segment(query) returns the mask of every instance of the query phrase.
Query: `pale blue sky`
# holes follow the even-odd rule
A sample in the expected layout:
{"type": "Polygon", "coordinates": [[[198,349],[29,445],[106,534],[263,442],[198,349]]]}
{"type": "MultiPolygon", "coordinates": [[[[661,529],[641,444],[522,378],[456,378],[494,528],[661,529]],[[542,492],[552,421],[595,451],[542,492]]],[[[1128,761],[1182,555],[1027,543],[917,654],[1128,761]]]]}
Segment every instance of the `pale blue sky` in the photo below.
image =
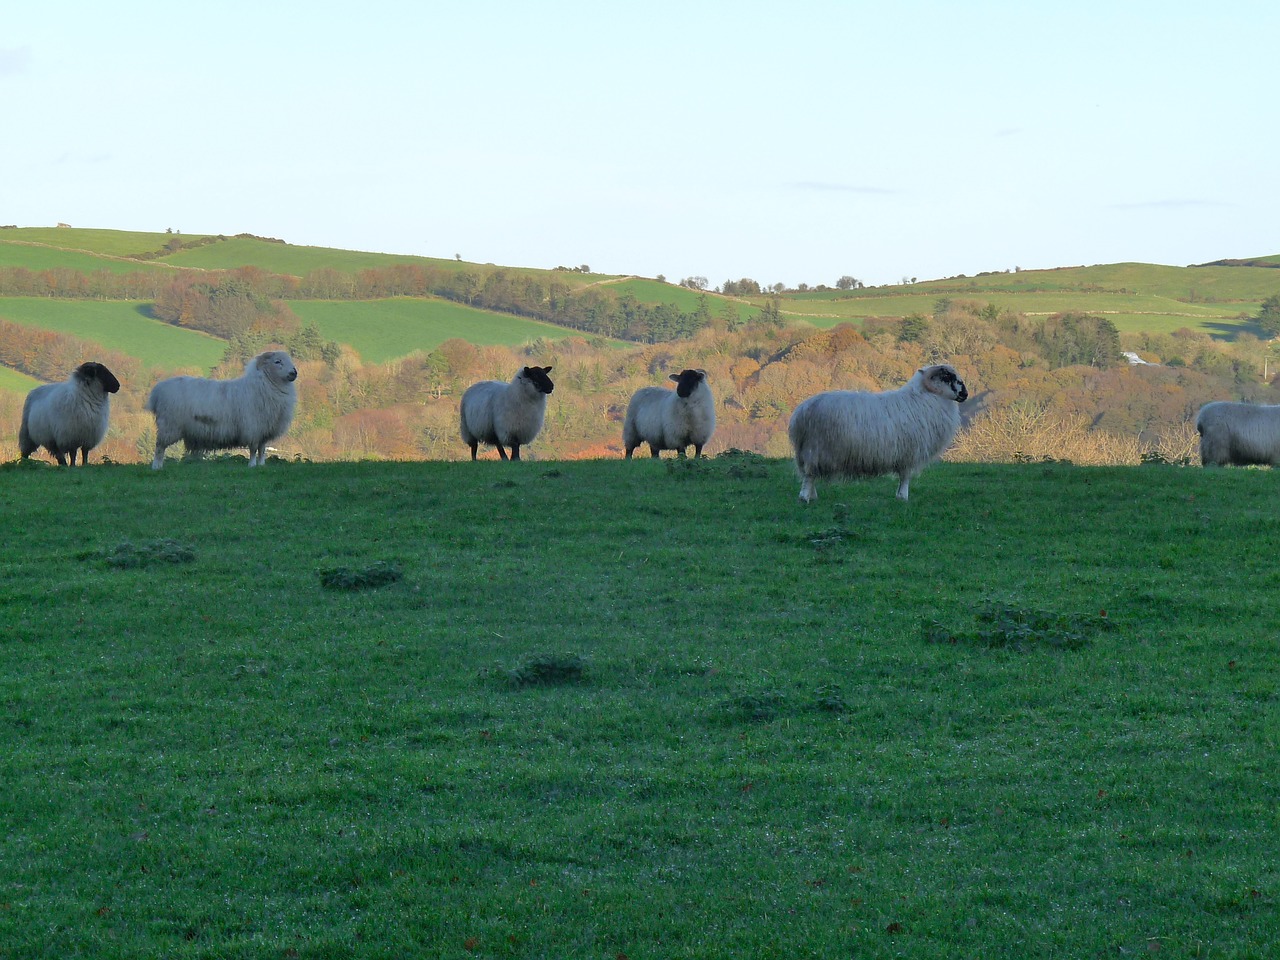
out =
{"type": "Polygon", "coordinates": [[[0,19],[0,223],[267,235],[294,243],[541,267],[589,264],[595,271],[817,285],[850,274],[871,285],[1006,269],[1130,261],[1181,265],[1221,258],[1280,254],[1280,131],[1274,121],[1280,6],[1272,3],[1069,2],[648,2],[315,2],[47,2],[18,4],[0,19]]]}

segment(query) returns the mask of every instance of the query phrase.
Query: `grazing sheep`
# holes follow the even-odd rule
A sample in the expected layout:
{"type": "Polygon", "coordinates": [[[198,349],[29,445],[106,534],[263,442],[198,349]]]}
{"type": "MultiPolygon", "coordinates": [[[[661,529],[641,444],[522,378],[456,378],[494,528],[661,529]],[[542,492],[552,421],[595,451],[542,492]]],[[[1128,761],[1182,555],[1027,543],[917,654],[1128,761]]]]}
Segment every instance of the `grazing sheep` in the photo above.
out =
{"type": "Polygon", "coordinates": [[[961,425],[957,404],[968,399],[968,391],[952,366],[942,364],[921,368],[904,387],[888,392],[828,391],[806,399],[793,411],[788,430],[802,482],[799,498],[806,504],[816,499],[815,480],[820,477],[854,478],[896,473],[900,481],[896,497],[906,502],[910,480],[945,449],[961,425]]]}
{"type": "Polygon", "coordinates": [[[1280,405],[1263,405],[1224,401],[1215,401],[1202,406],[1196,419],[1196,429],[1200,436],[1200,454],[1204,466],[1222,465],[1265,465],[1280,466],[1280,405]]]}
{"type": "Polygon", "coordinates": [[[645,387],[635,392],[628,405],[623,428],[623,440],[626,458],[630,459],[635,449],[642,443],[648,443],[653,457],[658,457],[661,450],[676,450],[681,458],[686,456],[686,447],[693,445],[695,458],[701,456],[703,447],[713,434],[715,426],[714,398],[706,382],[705,370],[686,369],[668,378],[678,384],[674,391],[659,387],[645,387]]]}
{"type": "Polygon", "coordinates": [[[145,407],[155,415],[157,432],[153,469],[163,469],[165,449],[179,440],[183,440],[189,457],[200,458],[206,451],[245,446],[249,450],[249,467],[265,464],[267,443],[283,435],[290,426],[296,402],[296,366],[285,351],[266,351],[249,360],[241,377],[223,381],[187,376],[179,376],[160,381],[153,387],[145,407]]]}
{"type": "Polygon", "coordinates": [[[501,459],[508,460],[504,445],[511,448],[510,460],[519,460],[520,445],[532,442],[543,426],[547,396],[553,391],[554,385],[548,375],[552,367],[525,366],[520,369],[510,383],[483,381],[473,384],[464,392],[460,406],[461,439],[470,447],[472,461],[477,459],[479,442],[496,446],[501,459]]]}
{"type": "Polygon", "coordinates": [[[20,458],[26,459],[39,447],[44,446],[59,464],[74,466],[78,450],[82,465],[87,464],[89,451],[99,444],[107,433],[109,414],[109,394],[118,392],[120,383],[107,367],[100,363],[90,361],[79,365],[66,382],[40,385],[29,392],[24,402],[19,433],[20,458]]]}

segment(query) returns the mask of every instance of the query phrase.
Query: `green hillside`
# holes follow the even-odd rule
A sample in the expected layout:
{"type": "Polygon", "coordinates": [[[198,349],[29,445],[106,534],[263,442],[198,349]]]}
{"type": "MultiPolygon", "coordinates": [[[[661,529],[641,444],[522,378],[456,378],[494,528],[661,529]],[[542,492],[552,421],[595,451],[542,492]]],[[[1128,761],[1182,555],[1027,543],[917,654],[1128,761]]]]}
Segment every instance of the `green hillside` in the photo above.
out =
{"type": "Polygon", "coordinates": [[[250,265],[275,273],[302,277],[318,269],[330,269],[345,273],[355,273],[361,270],[387,266],[397,263],[424,263],[437,268],[462,269],[471,265],[457,261],[400,255],[338,250],[328,248],[293,245],[246,237],[234,237],[202,246],[181,250],[165,257],[165,262],[174,266],[207,269],[230,269],[250,265]]]}
{"type": "Polygon", "coordinates": [[[21,267],[32,271],[55,270],[68,270],[84,273],[106,270],[115,273],[128,273],[138,271],[171,270],[159,263],[126,259],[85,250],[74,250],[27,241],[16,241],[8,239],[9,231],[0,232],[0,267],[21,267]]]}
{"type": "Polygon", "coordinates": [[[0,392],[20,393],[24,394],[28,392],[35,386],[39,385],[40,381],[20,372],[0,365],[0,392]]]}
{"type": "Polygon", "coordinates": [[[405,356],[415,351],[428,352],[446,340],[458,337],[477,345],[519,345],[537,339],[554,340],[581,334],[566,328],[510,315],[481,310],[444,300],[427,298],[397,298],[371,301],[290,301],[289,306],[305,323],[314,324],[325,337],[352,346],[366,361],[381,362],[405,356]]]}
{"type": "MultiPolygon", "coordinates": [[[[64,227],[20,227],[0,230],[0,241],[23,241],[63,249],[84,251],[110,257],[132,257],[162,249],[176,235],[163,232],[152,233],[103,229],[88,229],[64,227]]],[[[188,241],[200,239],[200,235],[192,235],[182,238],[188,241]]]]}
{"type": "Polygon", "coordinates": [[[209,369],[221,359],[226,347],[225,342],[203,333],[166,324],[146,315],[144,305],[126,301],[62,300],[55,299],[7,297],[0,299],[0,318],[26,326],[68,334],[138,358],[145,368],[173,369],[193,367],[209,369]]]}
{"type": "MultiPolygon", "coordinates": [[[[1249,321],[1265,298],[1280,291],[1280,270],[1259,265],[1280,260],[1278,256],[1225,264],[1185,267],[1124,263],[987,274],[847,291],[788,291],[776,297],[783,319],[823,327],[870,318],[932,313],[940,298],[967,299],[1034,316],[1070,311],[1108,316],[1121,331],[1169,331],[1187,327],[1228,339],[1241,332],[1257,332],[1249,321]]],[[[365,271],[406,263],[481,274],[495,267],[452,260],[302,246],[246,235],[225,237],[87,229],[29,227],[0,229],[0,267],[21,267],[34,271],[167,271],[177,267],[214,270],[251,266],[272,273],[303,277],[324,269],[354,277],[365,271]]],[[[427,297],[369,301],[289,301],[290,309],[330,338],[350,345],[369,361],[390,360],[458,336],[478,344],[518,345],[537,338],[555,339],[573,334],[566,328],[427,297]]],[[[209,366],[221,356],[222,346],[216,339],[152,321],[136,302],[0,297],[0,315],[24,324],[73,334],[138,357],[148,366],[209,366]]],[[[668,303],[684,313],[695,311],[704,295],[712,317],[750,319],[776,298],[771,295],[727,299],[651,279],[517,268],[501,269],[580,289],[593,286],[652,305],[668,303]]]]}

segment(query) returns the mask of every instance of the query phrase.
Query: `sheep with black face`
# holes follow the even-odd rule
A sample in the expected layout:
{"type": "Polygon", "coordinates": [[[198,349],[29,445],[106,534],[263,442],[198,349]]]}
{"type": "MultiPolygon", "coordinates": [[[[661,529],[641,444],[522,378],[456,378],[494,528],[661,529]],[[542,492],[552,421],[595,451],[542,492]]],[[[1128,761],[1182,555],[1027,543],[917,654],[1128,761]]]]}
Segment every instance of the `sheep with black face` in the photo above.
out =
{"type": "Polygon", "coordinates": [[[850,479],[894,473],[900,478],[896,498],[907,501],[910,481],[949,445],[961,424],[957,405],[968,398],[967,388],[951,365],[939,364],[919,369],[905,386],[887,392],[829,391],[808,398],[793,411],[788,430],[802,482],[799,497],[805,504],[817,499],[815,481],[820,478],[850,479]]]}
{"type": "Polygon", "coordinates": [[[674,391],[659,387],[644,387],[635,392],[629,402],[623,425],[623,441],[626,459],[630,459],[635,449],[643,443],[649,444],[652,457],[658,457],[661,450],[675,450],[681,458],[685,456],[687,447],[694,446],[694,458],[699,457],[714,432],[716,420],[714,398],[707,384],[706,371],[699,369],[684,369],[678,374],[670,374],[669,379],[677,384],[674,391]]]}
{"type": "Polygon", "coordinates": [[[508,459],[504,446],[511,449],[510,460],[520,460],[520,447],[529,443],[539,434],[544,422],[547,396],[553,392],[554,385],[548,375],[553,367],[523,366],[510,382],[481,381],[472,385],[464,392],[460,406],[460,429],[462,440],[469,446],[473,462],[478,458],[478,445],[483,443],[494,445],[503,461],[508,459]]]}
{"type": "Polygon", "coordinates": [[[62,465],[75,466],[78,450],[82,465],[87,464],[89,451],[98,445],[106,435],[109,418],[109,394],[119,392],[120,382],[105,365],[90,360],[79,365],[66,382],[40,385],[29,393],[24,401],[19,432],[19,449],[21,458],[26,459],[40,447],[44,447],[62,465]]]}

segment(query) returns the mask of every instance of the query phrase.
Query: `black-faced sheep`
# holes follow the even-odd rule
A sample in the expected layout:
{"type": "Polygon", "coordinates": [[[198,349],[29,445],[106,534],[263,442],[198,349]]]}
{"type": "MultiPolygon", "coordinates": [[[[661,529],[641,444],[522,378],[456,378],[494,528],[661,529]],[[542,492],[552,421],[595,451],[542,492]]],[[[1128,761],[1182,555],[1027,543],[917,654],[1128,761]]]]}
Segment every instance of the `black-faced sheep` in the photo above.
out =
{"type": "Polygon", "coordinates": [[[89,451],[98,445],[107,434],[109,415],[109,394],[119,392],[120,383],[107,367],[100,363],[90,361],[79,365],[66,382],[40,385],[29,392],[24,402],[19,433],[20,457],[25,459],[42,446],[55,457],[59,465],[75,465],[78,450],[83,464],[87,464],[89,451]]]}
{"type": "Polygon", "coordinates": [[[296,403],[297,368],[285,351],[266,351],[251,359],[241,377],[230,380],[213,380],[199,377],[181,376],[160,381],[153,387],[145,407],[155,415],[157,433],[153,469],[163,468],[165,449],[180,439],[184,442],[189,457],[198,458],[206,451],[248,447],[250,468],[265,463],[267,443],[284,435],[290,425],[296,403]]]}
{"type": "Polygon", "coordinates": [[[968,399],[968,391],[952,366],[943,364],[921,368],[904,387],[888,392],[834,391],[821,393],[804,400],[792,414],[788,431],[802,483],[799,498],[805,504],[816,499],[816,478],[854,478],[896,473],[900,481],[896,498],[907,501],[910,481],[948,446],[961,424],[957,404],[968,399]]]}
{"type": "Polygon", "coordinates": [[[481,381],[472,385],[464,392],[460,406],[461,439],[469,446],[472,460],[477,460],[479,443],[495,445],[502,460],[508,459],[504,446],[511,449],[510,460],[520,460],[520,446],[532,442],[543,426],[547,397],[555,387],[548,375],[553,367],[524,366],[520,369],[510,383],[495,381],[481,381]]]}
{"type": "Polygon", "coordinates": [[[1200,454],[1204,466],[1222,465],[1265,465],[1280,466],[1280,405],[1262,405],[1225,401],[1214,401],[1203,406],[1197,416],[1196,429],[1200,436],[1200,454]]]}
{"type": "Polygon", "coordinates": [[[702,370],[686,369],[668,378],[678,384],[674,391],[659,387],[644,387],[635,392],[629,402],[623,426],[623,440],[626,458],[630,459],[635,449],[643,443],[648,443],[653,457],[658,457],[661,450],[675,450],[681,458],[686,456],[686,447],[693,445],[695,458],[701,456],[703,447],[710,439],[715,429],[714,399],[706,381],[706,373],[702,370]]]}

